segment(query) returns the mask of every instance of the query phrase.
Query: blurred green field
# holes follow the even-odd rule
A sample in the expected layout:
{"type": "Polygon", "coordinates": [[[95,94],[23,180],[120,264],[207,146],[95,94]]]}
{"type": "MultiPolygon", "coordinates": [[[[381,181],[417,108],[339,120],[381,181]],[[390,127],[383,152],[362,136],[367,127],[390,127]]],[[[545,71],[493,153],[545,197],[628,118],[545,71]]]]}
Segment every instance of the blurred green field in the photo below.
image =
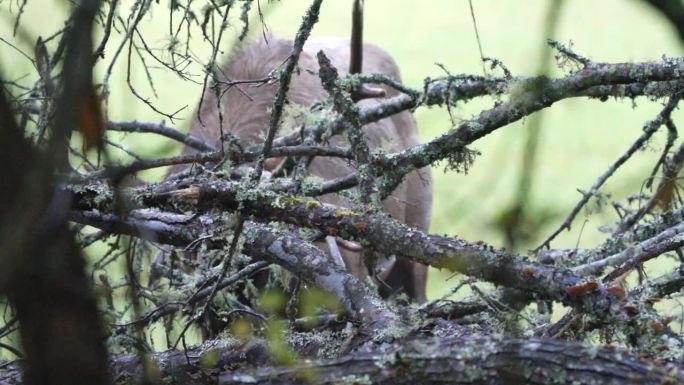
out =
{"type": "MultiPolygon", "coordinates": [[[[654,116],[660,108],[660,101],[611,101],[603,102],[575,99],[561,102],[544,112],[537,172],[533,187],[533,208],[553,214],[553,219],[540,234],[544,237],[557,226],[580,197],[576,189],[589,187],[598,175],[621,154],[640,133],[643,123],[654,116]]],[[[451,73],[483,73],[467,0],[433,0],[421,2],[405,0],[367,0],[365,10],[365,40],[383,46],[399,62],[406,85],[421,88],[424,77],[444,74],[434,63],[443,63],[451,73]]],[[[431,232],[458,236],[470,240],[482,240],[501,247],[503,238],[493,225],[496,217],[513,199],[520,170],[525,124],[524,120],[499,130],[472,146],[482,153],[468,174],[444,173],[441,164],[434,167],[435,185],[434,206],[431,232]]],[[[659,59],[662,55],[681,56],[682,48],[673,28],[651,8],[636,0],[575,0],[564,2],[556,39],[567,44],[571,39],[578,52],[595,60],[608,62],[659,59]]],[[[541,36],[549,0],[473,0],[484,54],[502,60],[515,75],[532,75],[539,66],[538,57],[547,36],[541,36]]],[[[201,92],[200,86],[186,82],[156,67],[151,71],[158,97],[154,98],[143,70],[133,66],[131,78],[137,89],[163,110],[172,112],[186,105],[176,126],[184,129],[201,92]]],[[[111,92],[108,114],[111,120],[161,121],[161,117],[132,96],[126,85],[125,59],[119,61],[110,80],[111,92]]],[[[616,200],[639,191],[662,147],[664,135],[658,134],[645,151],[640,152],[608,184],[606,189],[616,200]]],[[[21,21],[33,40],[39,35],[46,36],[58,29],[69,7],[62,1],[30,0],[21,21]]],[[[590,214],[581,238],[578,233],[584,218],[578,218],[571,232],[564,233],[552,244],[556,247],[590,247],[603,239],[599,226],[613,223],[615,217],[611,209],[590,214]]],[[[280,35],[293,36],[309,1],[285,0],[271,6],[266,15],[268,29],[280,35]]],[[[324,3],[321,17],[314,29],[315,36],[349,35],[351,1],[333,0],[324,3]]],[[[421,108],[416,112],[422,139],[426,141],[446,131],[452,126],[446,110],[421,108]]],[[[127,146],[145,155],[152,156],[175,154],[180,148],[173,143],[130,134],[124,140],[127,146]]],[[[146,39],[160,47],[168,43],[168,14],[159,8],[141,22],[146,39]]],[[[3,73],[14,79],[29,72],[28,61],[6,44],[0,44],[0,61],[3,73]]],[[[13,17],[7,11],[17,12],[17,1],[0,1],[0,37],[12,42],[13,17]]],[[[456,119],[467,119],[494,103],[489,99],[481,99],[454,109],[456,119]]],[[[430,277],[430,298],[449,289],[443,282],[448,273],[434,272],[430,277]]],[[[208,52],[205,46],[193,53],[206,61],[208,52]]],[[[127,16],[131,1],[124,1],[122,16],[127,16]]],[[[230,34],[239,33],[241,26],[236,19],[230,34]]],[[[123,38],[115,32],[110,50],[123,38]]],[[[97,80],[101,82],[105,67],[99,64],[97,80]]],[[[150,180],[160,176],[160,171],[144,174],[150,180]]],[[[26,44],[18,42],[18,48],[32,52],[26,44]]],[[[683,115],[675,113],[675,122],[683,115]]]]}

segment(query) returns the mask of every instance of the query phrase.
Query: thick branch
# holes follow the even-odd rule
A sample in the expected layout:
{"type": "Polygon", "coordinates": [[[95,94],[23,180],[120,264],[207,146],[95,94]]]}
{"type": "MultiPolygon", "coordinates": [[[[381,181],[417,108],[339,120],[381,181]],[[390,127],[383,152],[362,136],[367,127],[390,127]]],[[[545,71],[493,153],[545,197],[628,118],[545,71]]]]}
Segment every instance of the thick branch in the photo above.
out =
{"type": "MultiPolygon", "coordinates": [[[[341,236],[346,239],[356,239],[368,246],[384,253],[405,256],[421,263],[440,268],[445,268],[500,285],[536,293],[543,297],[557,300],[601,317],[610,314],[617,315],[623,313],[619,299],[611,295],[598,283],[590,289],[579,292],[574,290],[582,283],[583,278],[566,269],[527,261],[517,256],[484,244],[471,243],[463,240],[425,234],[381,214],[370,215],[340,209],[334,206],[322,205],[316,201],[253,190],[245,194],[238,183],[215,180],[209,182],[198,177],[194,177],[181,181],[170,181],[154,187],[139,190],[135,199],[138,204],[153,207],[172,207],[174,203],[183,202],[194,205],[199,209],[217,208],[234,212],[239,206],[246,213],[267,221],[280,221],[305,227],[315,228],[328,235],[341,236]]],[[[83,194],[84,189],[79,189],[83,200],[74,202],[74,207],[79,208],[87,207],[107,210],[83,194]]],[[[100,205],[107,201],[100,197],[100,205]]]]}
{"type": "MultiPolygon", "coordinates": [[[[252,222],[245,223],[243,252],[248,255],[281,265],[303,280],[321,287],[335,296],[349,313],[352,319],[358,321],[363,330],[393,330],[402,325],[396,314],[389,310],[376,292],[334,263],[319,249],[294,236],[278,232],[266,226],[252,222]]],[[[124,221],[113,215],[90,211],[73,213],[71,219],[86,224],[103,229],[138,236],[158,242],[184,246],[201,237],[206,235],[204,223],[210,223],[209,218],[195,217],[145,211],[143,220],[140,214],[133,214],[124,221]]],[[[171,309],[166,309],[156,317],[178,310],[178,306],[174,305],[171,309]]],[[[228,277],[229,283],[234,282],[228,277]]]]}
{"type": "MultiPolygon", "coordinates": [[[[420,379],[420,384],[469,383],[507,385],[528,383],[543,384],[679,384],[684,378],[679,370],[637,360],[627,352],[604,348],[587,347],[580,344],[556,340],[532,339],[526,340],[471,336],[460,337],[438,336],[395,341],[379,350],[358,353],[331,360],[301,361],[292,366],[265,366],[273,363],[268,354],[268,345],[262,341],[244,342],[211,342],[186,351],[170,351],[154,354],[146,358],[128,354],[113,357],[111,361],[112,376],[122,385],[139,383],[145,379],[141,377],[145,360],[159,368],[159,377],[171,382],[196,385],[215,384],[322,384],[339,383],[416,384],[416,379],[420,379]]],[[[0,385],[20,383],[20,370],[16,366],[5,373],[0,385]]]]}

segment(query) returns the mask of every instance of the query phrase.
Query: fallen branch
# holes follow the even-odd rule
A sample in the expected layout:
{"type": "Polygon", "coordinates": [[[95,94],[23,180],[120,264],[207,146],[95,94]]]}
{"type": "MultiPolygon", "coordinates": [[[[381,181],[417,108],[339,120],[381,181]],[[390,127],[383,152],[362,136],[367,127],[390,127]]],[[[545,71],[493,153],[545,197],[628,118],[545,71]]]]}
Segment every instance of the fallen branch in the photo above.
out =
{"type": "MultiPolygon", "coordinates": [[[[298,361],[294,366],[278,366],[269,354],[268,344],[262,340],[244,341],[214,341],[183,351],[172,350],[141,357],[130,354],[113,356],[110,360],[111,373],[117,384],[124,385],[150,381],[142,373],[149,373],[150,364],[159,378],[169,378],[176,382],[190,385],[227,384],[308,384],[352,383],[415,384],[418,378],[421,384],[470,383],[513,385],[532,383],[576,384],[581,383],[658,385],[684,382],[683,374],[676,368],[637,360],[627,352],[608,347],[598,348],[565,341],[542,339],[501,339],[473,335],[455,336],[440,335],[433,337],[415,338],[395,341],[377,350],[356,353],[330,360],[316,360],[298,361]]],[[[21,370],[15,366],[3,372],[0,385],[21,384],[21,370]]]]}

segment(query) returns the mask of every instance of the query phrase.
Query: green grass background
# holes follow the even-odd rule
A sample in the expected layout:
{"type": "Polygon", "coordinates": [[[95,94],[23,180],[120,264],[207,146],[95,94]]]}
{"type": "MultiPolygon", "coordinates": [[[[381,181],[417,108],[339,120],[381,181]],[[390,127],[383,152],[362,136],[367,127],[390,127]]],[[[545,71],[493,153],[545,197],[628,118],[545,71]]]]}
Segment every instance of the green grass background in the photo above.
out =
{"type": "MultiPolygon", "coordinates": [[[[635,105],[630,101],[612,100],[605,102],[574,99],[558,103],[544,112],[537,170],[532,192],[534,208],[555,215],[540,235],[545,236],[557,226],[579,198],[576,188],[587,188],[629,145],[640,133],[643,123],[656,114],[662,102],[639,99],[635,105]]],[[[379,45],[391,53],[400,65],[406,85],[421,88],[424,77],[444,74],[434,63],[443,63],[451,73],[482,74],[482,68],[467,0],[367,0],[365,8],[365,40],[379,45]]],[[[502,128],[471,146],[482,153],[468,174],[444,173],[442,164],[434,166],[435,186],[432,233],[453,235],[473,241],[482,240],[501,247],[503,238],[494,225],[496,217],[513,200],[520,169],[526,120],[502,128]]],[[[567,44],[572,39],[576,51],[597,61],[614,62],[653,60],[663,56],[681,56],[682,49],[674,30],[655,10],[637,0],[565,0],[555,38],[567,44]]],[[[539,66],[538,59],[546,37],[542,36],[549,0],[473,0],[484,55],[501,59],[515,75],[532,75],[539,66]]],[[[19,1],[0,1],[0,36],[31,55],[30,43],[40,34],[44,37],[61,27],[69,8],[65,1],[29,0],[21,24],[26,37],[12,37],[12,27],[19,1]]],[[[137,89],[163,110],[170,111],[186,106],[175,126],[184,129],[201,92],[200,86],[186,82],[160,68],[151,70],[158,97],[154,97],[139,62],[135,60],[130,76],[137,89]]],[[[108,113],[111,120],[161,121],[161,117],[135,98],[126,87],[125,56],[114,69],[108,113]]],[[[664,135],[658,134],[645,151],[639,152],[608,184],[605,190],[618,199],[637,192],[662,148],[664,135]]],[[[604,239],[598,227],[616,220],[610,209],[590,214],[581,238],[579,232],[583,219],[578,217],[571,232],[565,232],[553,243],[553,247],[591,247],[604,239]]],[[[310,1],[282,0],[267,11],[266,22],[269,30],[292,38],[310,1]]],[[[323,5],[321,17],[313,32],[317,36],[349,36],[351,0],[327,0],[323,5]]],[[[421,108],[416,113],[422,138],[425,142],[453,127],[445,110],[421,108]]],[[[159,48],[168,43],[168,11],[157,6],[141,23],[146,39],[159,48]]],[[[172,155],[180,148],[170,141],[138,135],[127,135],[122,139],[126,145],[146,156],[172,155]]],[[[30,72],[30,63],[6,43],[0,45],[0,62],[7,77],[16,78],[30,72]]],[[[492,99],[479,99],[454,109],[456,119],[468,119],[494,103],[492,99]]],[[[452,283],[444,283],[448,273],[432,271],[428,288],[431,298],[445,292],[452,283]]],[[[101,81],[112,51],[123,37],[114,32],[105,60],[97,68],[97,81],[101,81]]],[[[199,44],[194,50],[197,57],[206,61],[209,50],[199,44]]],[[[132,1],[123,1],[121,15],[126,18],[132,1]]],[[[235,35],[243,27],[234,19],[230,32],[235,35]]],[[[159,178],[161,171],[144,173],[147,179],[159,178]]],[[[131,159],[113,150],[124,162],[131,159]]],[[[555,76],[563,73],[554,67],[555,76]]],[[[682,116],[676,112],[675,123],[682,116]]]]}

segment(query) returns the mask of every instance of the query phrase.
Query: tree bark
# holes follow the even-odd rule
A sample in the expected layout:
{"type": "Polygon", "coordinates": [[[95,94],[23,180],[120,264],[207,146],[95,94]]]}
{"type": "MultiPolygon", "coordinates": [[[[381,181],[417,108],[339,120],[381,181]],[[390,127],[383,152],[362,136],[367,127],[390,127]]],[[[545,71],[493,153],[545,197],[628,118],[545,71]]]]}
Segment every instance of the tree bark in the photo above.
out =
{"type": "MultiPolygon", "coordinates": [[[[576,343],[544,339],[502,339],[472,335],[455,337],[444,335],[424,336],[386,344],[372,351],[359,352],[332,360],[299,360],[295,366],[274,366],[268,354],[267,342],[259,340],[246,342],[226,341],[214,341],[190,349],[186,352],[175,350],[158,353],[142,358],[136,355],[125,354],[112,357],[110,364],[113,379],[120,385],[135,384],[145,380],[151,383],[200,385],[217,384],[418,384],[435,384],[454,383],[510,385],[527,384],[675,384],[684,382],[681,371],[673,367],[637,360],[627,352],[608,347],[589,347],[576,343]],[[149,373],[153,373],[152,377],[142,378],[144,361],[149,373]]],[[[8,370],[0,380],[0,385],[20,384],[20,370],[15,367],[8,370]]]]}

